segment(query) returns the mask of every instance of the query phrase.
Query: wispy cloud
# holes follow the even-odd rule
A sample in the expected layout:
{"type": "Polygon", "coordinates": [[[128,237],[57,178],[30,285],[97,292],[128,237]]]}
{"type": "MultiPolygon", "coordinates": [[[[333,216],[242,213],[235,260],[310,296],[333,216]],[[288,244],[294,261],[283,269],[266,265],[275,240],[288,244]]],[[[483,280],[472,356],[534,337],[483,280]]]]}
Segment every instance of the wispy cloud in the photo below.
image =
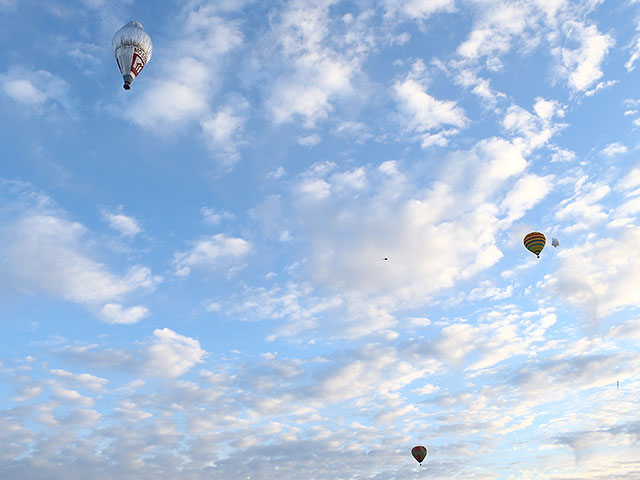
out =
{"type": "Polygon", "coordinates": [[[70,110],[72,106],[71,100],[68,95],[70,89],[68,84],[65,80],[54,74],[45,70],[30,70],[20,66],[14,66],[5,73],[0,75],[0,86],[4,94],[12,100],[33,113],[40,114],[57,110],[70,110]]]}
{"type": "Polygon", "coordinates": [[[464,110],[453,101],[447,100],[438,100],[427,93],[424,78],[425,64],[420,59],[414,63],[410,73],[404,78],[397,81],[394,85],[394,92],[399,102],[401,110],[405,116],[408,131],[418,134],[424,148],[432,145],[445,146],[448,142],[446,138],[456,133],[468,123],[464,110]],[[449,130],[442,127],[449,126],[449,130]]]}
{"type": "Polygon", "coordinates": [[[584,91],[604,75],[600,68],[610,49],[615,45],[615,40],[610,35],[600,33],[595,25],[589,25],[579,22],[567,22],[564,27],[569,40],[578,43],[578,48],[562,48],[561,54],[562,69],[568,80],[569,87],[577,91],[584,91]]]}
{"type": "Polygon", "coordinates": [[[142,228],[139,225],[138,221],[134,218],[126,215],[122,212],[122,207],[114,212],[110,212],[104,209],[102,213],[104,218],[112,229],[116,230],[118,232],[123,236],[128,237],[133,237],[142,232],[142,228]]]}
{"type": "Polygon", "coordinates": [[[174,263],[176,270],[176,275],[184,277],[190,274],[192,268],[196,267],[213,268],[224,266],[231,262],[236,262],[247,254],[251,248],[251,244],[246,240],[242,238],[229,236],[225,234],[215,234],[208,238],[199,241],[189,250],[185,252],[177,252],[174,256],[174,263]]]}
{"type": "MultiPolygon", "coordinates": [[[[153,275],[150,269],[141,265],[132,266],[125,274],[115,274],[102,263],[94,258],[95,250],[92,246],[92,232],[81,223],[70,220],[46,196],[27,190],[10,200],[16,209],[6,217],[5,227],[0,231],[5,259],[3,263],[5,280],[11,282],[12,288],[32,294],[42,292],[95,309],[103,308],[103,313],[114,313],[112,302],[123,298],[136,291],[153,291],[161,281],[161,277],[153,275]],[[38,199],[35,206],[30,198],[38,199]]],[[[133,311],[142,312],[145,307],[134,307],[133,311]]],[[[111,321],[114,315],[106,315],[111,321]]]]}
{"type": "Polygon", "coordinates": [[[275,42],[282,56],[280,62],[284,70],[272,84],[267,102],[267,107],[275,123],[288,123],[300,117],[307,127],[313,127],[318,121],[326,119],[333,110],[333,101],[353,93],[352,79],[358,70],[360,61],[356,52],[340,52],[334,49],[327,37],[330,22],[329,9],[336,1],[326,0],[313,5],[300,1],[290,1],[278,17],[278,22],[275,26],[275,42]]]}

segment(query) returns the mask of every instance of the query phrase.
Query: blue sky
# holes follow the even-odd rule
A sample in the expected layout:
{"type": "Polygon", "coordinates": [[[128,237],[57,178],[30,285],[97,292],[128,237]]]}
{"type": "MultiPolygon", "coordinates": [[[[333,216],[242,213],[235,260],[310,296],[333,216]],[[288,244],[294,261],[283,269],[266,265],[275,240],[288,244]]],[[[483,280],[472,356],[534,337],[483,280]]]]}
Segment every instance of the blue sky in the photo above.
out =
{"type": "Polygon", "coordinates": [[[0,363],[0,477],[15,479],[300,479],[615,479],[640,477],[640,287],[640,142],[640,3],[635,1],[330,0],[141,2],[133,0],[0,0],[0,142],[0,310],[3,330],[0,363]],[[113,33],[132,18],[142,23],[154,42],[153,58],[126,92],[110,49],[113,33]],[[529,231],[544,231],[548,242],[539,259],[524,249],[522,239],[529,231]],[[413,445],[426,445],[430,453],[422,468],[409,456],[413,445]]]}

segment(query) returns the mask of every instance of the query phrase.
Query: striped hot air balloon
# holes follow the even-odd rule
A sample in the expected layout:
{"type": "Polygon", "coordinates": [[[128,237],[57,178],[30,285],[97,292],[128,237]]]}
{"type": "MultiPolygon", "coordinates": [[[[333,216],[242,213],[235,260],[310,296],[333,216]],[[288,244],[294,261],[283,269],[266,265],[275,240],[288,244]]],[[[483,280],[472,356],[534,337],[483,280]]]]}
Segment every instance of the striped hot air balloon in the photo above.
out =
{"type": "Polygon", "coordinates": [[[531,232],[525,236],[523,242],[525,247],[539,258],[539,254],[543,249],[545,245],[546,241],[544,234],[537,232],[531,232]]]}

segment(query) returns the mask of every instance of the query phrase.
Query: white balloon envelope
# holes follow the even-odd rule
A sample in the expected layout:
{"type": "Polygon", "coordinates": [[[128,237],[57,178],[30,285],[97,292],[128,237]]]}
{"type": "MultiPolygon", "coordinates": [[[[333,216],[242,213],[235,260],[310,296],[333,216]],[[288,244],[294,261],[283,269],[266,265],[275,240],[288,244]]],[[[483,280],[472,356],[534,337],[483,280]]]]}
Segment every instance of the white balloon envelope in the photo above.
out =
{"type": "Polygon", "coordinates": [[[124,83],[123,88],[129,91],[132,82],[140,73],[151,57],[153,48],[150,36],[144,30],[142,24],[136,21],[131,21],[119,29],[114,35],[112,42],[112,47],[118,66],[123,77],[124,83]]]}

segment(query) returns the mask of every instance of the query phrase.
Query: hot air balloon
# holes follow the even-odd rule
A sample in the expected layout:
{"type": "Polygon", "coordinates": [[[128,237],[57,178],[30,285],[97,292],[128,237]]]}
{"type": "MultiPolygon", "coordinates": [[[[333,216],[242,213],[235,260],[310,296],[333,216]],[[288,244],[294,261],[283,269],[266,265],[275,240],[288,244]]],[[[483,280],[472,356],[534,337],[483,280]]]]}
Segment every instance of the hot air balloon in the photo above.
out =
{"type": "Polygon", "coordinates": [[[112,42],[112,46],[116,60],[124,81],[123,89],[129,90],[132,82],[140,73],[152,56],[152,43],[150,37],[144,30],[142,24],[136,21],[131,21],[118,30],[114,35],[112,42]]]}
{"type": "Polygon", "coordinates": [[[411,452],[413,456],[420,465],[427,455],[427,451],[426,447],[422,446],[416,446],[412,448],[411,452]]]}
{"type": "Polygon", "coordinates": [[[523,242],[525,247],[539,258],[539,254],[543,249],[545,245],[546,241],[544,234],[537,232],[531,232],[525,236],[523,242]]]}
{"type": "Polygon", "coordinates": [[[557,238],[553,237],[555,238],[552,238],[552,246],[555,248],[559,246],[559,242],[557,238]]]}

